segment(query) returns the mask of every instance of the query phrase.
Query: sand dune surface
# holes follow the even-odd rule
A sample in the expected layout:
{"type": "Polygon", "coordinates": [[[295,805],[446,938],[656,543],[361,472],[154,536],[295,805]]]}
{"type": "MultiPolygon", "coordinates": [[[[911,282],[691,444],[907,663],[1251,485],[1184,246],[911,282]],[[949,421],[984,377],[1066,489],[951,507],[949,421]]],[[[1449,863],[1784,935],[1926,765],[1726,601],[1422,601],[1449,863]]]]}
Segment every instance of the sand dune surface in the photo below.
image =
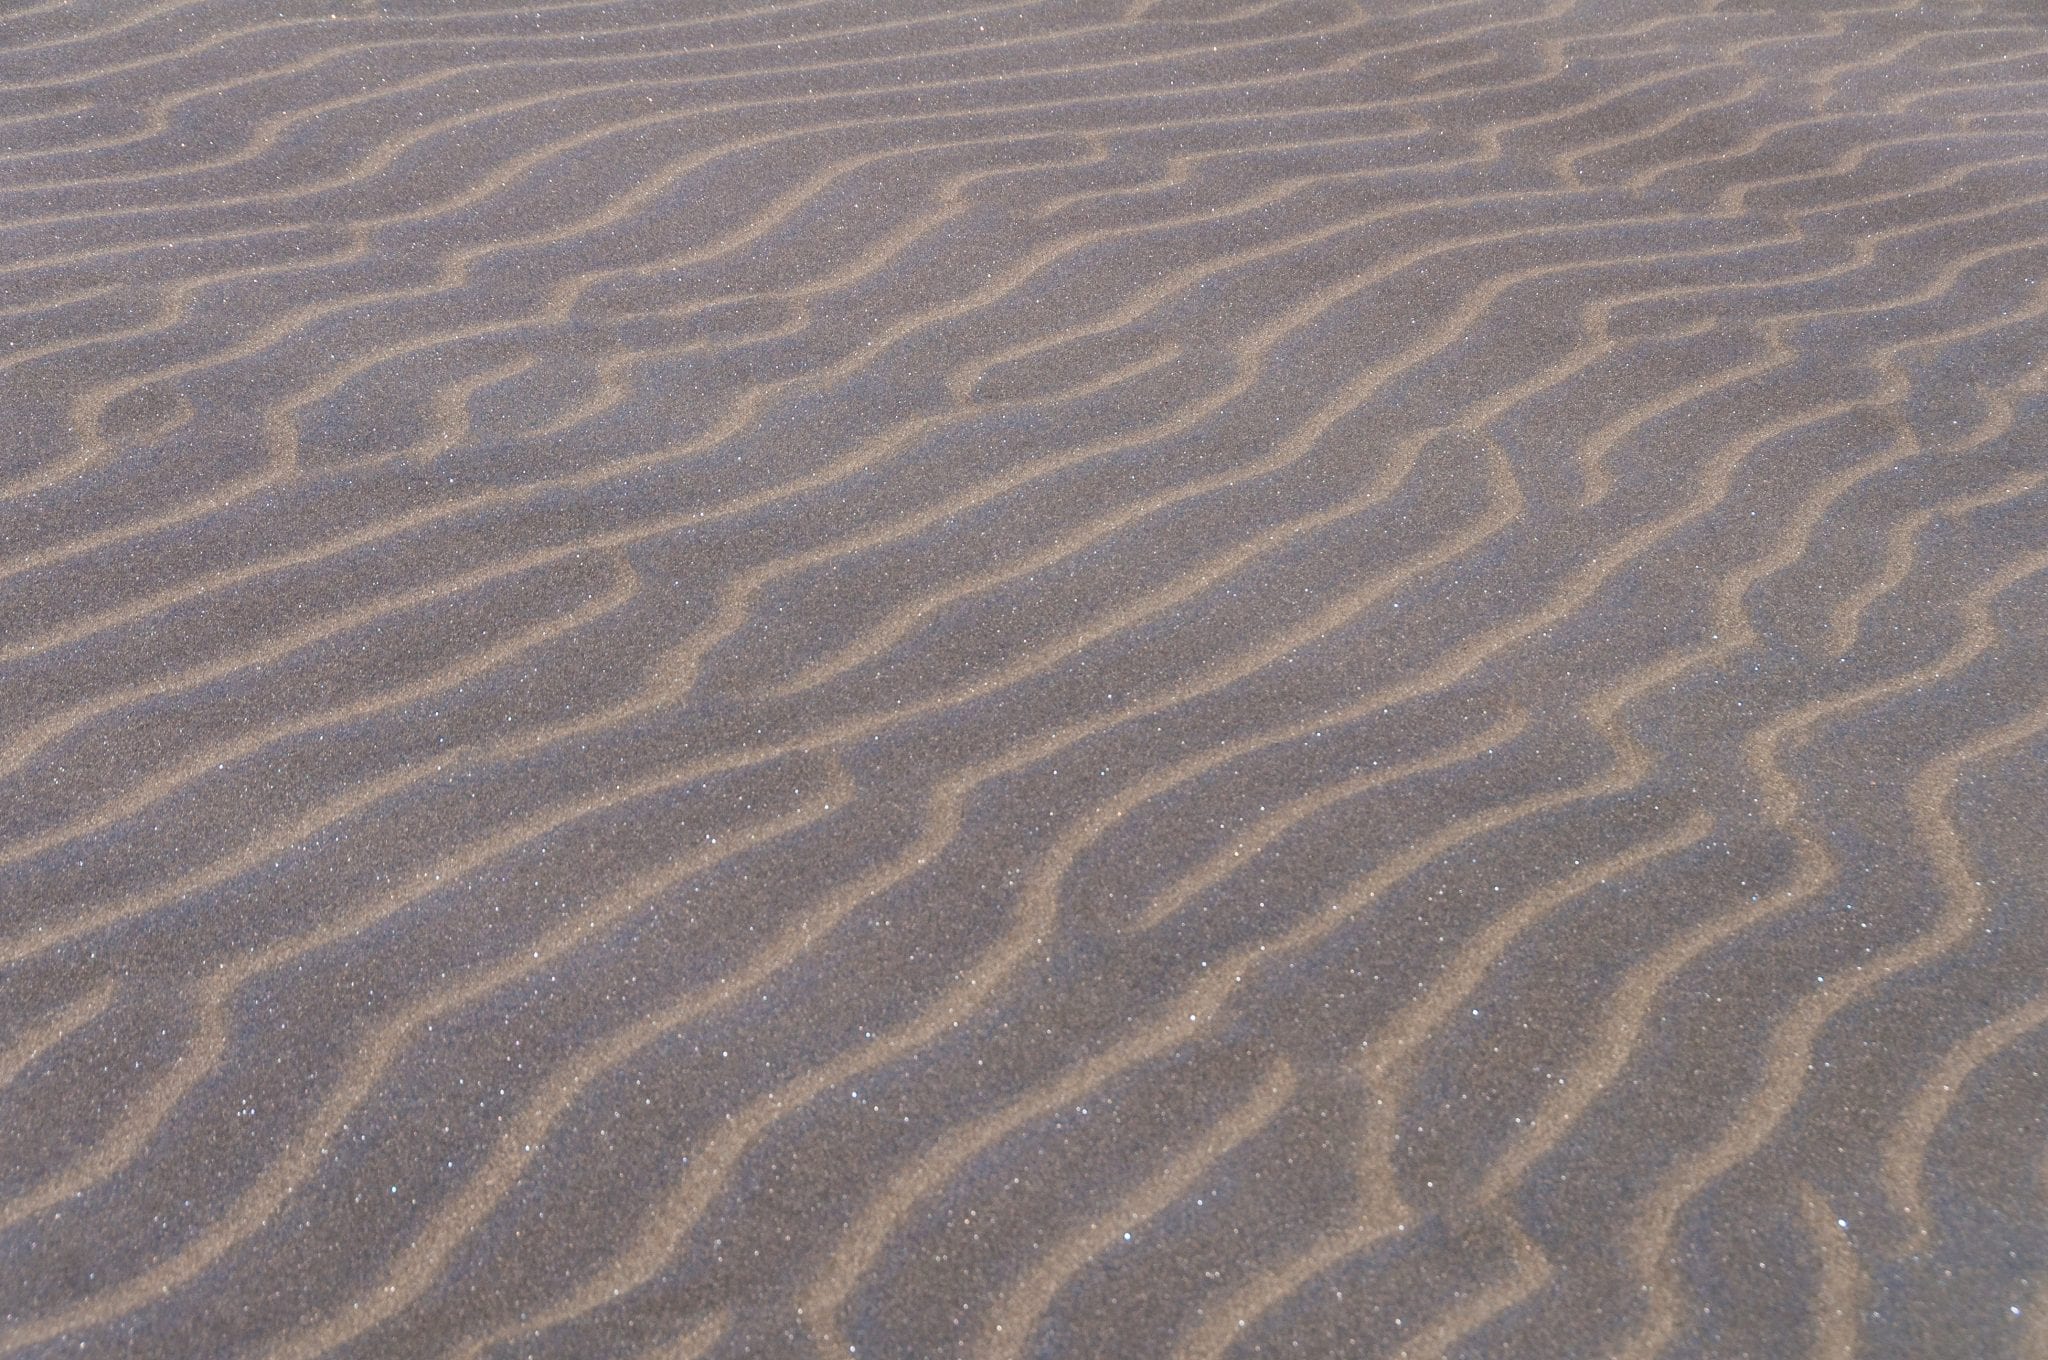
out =
{"type": "Polygon", "coordinates": [[[533,0],[16,0],[0,9],[0,1317],[0,1356],[679,1360],[683,1357],[1963,1358],[2048,1356],[2048,145],[2048,10],[2004,0],[533,0]]]}

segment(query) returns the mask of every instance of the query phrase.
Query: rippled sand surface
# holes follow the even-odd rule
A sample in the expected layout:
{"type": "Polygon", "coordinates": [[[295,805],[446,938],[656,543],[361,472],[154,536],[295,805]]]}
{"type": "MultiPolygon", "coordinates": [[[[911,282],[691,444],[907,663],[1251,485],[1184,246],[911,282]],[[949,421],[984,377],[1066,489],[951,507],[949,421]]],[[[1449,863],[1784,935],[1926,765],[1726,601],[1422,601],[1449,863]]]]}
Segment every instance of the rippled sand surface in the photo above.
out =
{"type": "Polygon", "coordinates": [[[688,1357],[2042,1357],[2048,1348],[2048,12],[2031,2],[1715,0],[689,0],[9,0],[0,30],[0,1356],[660,1360],[688,1357]]]}

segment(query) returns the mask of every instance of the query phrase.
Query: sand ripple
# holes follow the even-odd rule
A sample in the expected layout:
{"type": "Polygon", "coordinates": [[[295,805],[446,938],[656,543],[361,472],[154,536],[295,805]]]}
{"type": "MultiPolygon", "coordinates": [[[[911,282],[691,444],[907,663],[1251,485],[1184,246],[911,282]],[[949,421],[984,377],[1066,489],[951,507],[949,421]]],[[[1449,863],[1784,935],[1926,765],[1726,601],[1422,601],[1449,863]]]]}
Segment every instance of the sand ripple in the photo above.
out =
{"type": "Polygon", "coordinates": [[[28,0],[0,21],[0,970],[0,1355],[200,1357],[1169,1356],[2035,1356],[2048,1344],[2048,454],[2048,20],[2020,4],[1397,0],[795,0],[791,3],[28,0]]]}

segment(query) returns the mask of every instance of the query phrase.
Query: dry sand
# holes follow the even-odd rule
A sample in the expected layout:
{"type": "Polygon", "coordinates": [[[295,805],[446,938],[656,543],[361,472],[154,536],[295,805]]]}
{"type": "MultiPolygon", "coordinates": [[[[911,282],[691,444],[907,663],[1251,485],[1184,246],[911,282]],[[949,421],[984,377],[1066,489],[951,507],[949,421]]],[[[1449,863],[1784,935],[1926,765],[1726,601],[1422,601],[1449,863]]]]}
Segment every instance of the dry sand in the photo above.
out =
{"type": "Polygon", "coordinates": [[[0,1356],[317,1357],[2012,1357],[2048,1355],[2048,315],[2048,10],[2003,1],[697,0],[9,0],[0,51],[0,1356]]]}

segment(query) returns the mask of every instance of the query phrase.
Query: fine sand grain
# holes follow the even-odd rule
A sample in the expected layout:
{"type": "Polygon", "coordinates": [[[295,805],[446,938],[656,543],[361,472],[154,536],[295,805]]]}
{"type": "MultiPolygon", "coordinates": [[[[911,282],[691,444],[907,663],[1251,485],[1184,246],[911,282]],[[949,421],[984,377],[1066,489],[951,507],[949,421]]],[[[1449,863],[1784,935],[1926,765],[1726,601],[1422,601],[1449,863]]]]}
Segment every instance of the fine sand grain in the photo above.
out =
{"type": "Polygon", "coordinates": [[[2048,9],[2018,0],[534,0],[7,0],[0,32],[0,1357],[671,1360],[689,1357],[1967,1358],[2048,1356],[2048,196],[2048,9]]]}

